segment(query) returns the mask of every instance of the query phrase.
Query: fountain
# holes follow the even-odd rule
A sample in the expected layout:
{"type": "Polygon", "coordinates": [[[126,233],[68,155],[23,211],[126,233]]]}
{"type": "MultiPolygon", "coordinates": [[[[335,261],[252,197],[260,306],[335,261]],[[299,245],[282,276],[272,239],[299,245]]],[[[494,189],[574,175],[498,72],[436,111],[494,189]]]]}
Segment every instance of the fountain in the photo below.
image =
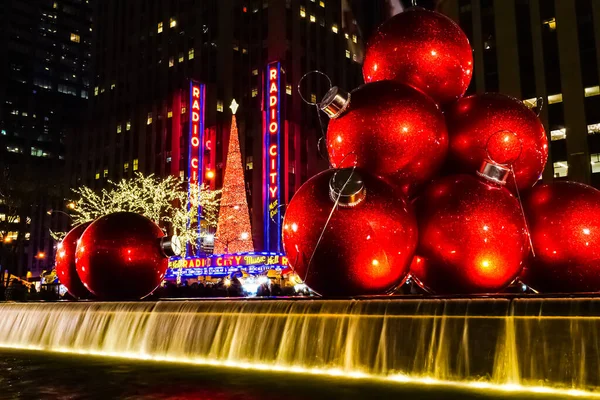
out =
{"type": "Polygon", "coordinates": [[[218,300],[196,301],[37,303],[0,303],[0,347],[30,349],[247,368],[333,375],[349,377],[509,390],[561,393],[565,395],[600,395],[600,343],[598,336],[600,325],[600,299],[596,298],[498,298],[441,299],[287,300],[218,300]]]}

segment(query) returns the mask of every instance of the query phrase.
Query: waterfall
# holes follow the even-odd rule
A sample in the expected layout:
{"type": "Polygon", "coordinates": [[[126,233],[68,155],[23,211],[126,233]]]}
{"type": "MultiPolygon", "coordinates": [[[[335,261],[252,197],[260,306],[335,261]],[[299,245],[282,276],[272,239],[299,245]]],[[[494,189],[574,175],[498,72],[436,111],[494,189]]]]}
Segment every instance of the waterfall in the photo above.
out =
{"type": "Polygon", "coordinates": [[[366,376],[384,379],[421,379],[425,381],[470,382],[477,386],[504,385],[571,390],[592,391],[600,389],[600,313],[600,299],[589,298],[569,299],[508,299],[504,298],[442,299],[381,299],[356,300],[225,300],[121,302],[0,303],[0,347],[44,350],[268,369],[310,372],[316,370],[351,376],[366,376]]]}

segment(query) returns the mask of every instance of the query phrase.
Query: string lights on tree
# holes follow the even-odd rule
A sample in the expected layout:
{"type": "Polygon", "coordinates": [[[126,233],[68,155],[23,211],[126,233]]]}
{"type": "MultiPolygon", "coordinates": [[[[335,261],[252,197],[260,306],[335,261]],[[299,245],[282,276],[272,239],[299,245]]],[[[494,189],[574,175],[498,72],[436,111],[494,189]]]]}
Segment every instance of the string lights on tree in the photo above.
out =
{"type": "Polygon", "coordinates": [[[215,245],[214,254],[220,254],[254,251],[248,205],[247,201],[245,183],[236,118],[237,104],[234,99],[231,108],[233,112],[229,144],[225,170],[220,209],[215,238],[215,245]]]}
{"type": "MultiPolygon", "coordinates": [[[[216,227],[221,190],[212,190],[204,185],[200,191],[192,190],[196,195],[188,197],[187,183],[180,179],[173,176],[162,178],[152,175],[145,176],[138,172],[132,179],[125,179],[117,183],[109,181],[108,187],[97,192],[90,188],[85,186],[72,190],[80,197],[71,208],[73,225],[78,225],[112,213],[126,211],[140,214],[153,221],[166,231],[178,236],[182,244],[190,243],[191,249],[195,249],[207,230],[216,227]],[[205,228],[200,232],[194,229],[188,229],[188,221],[197,218],[198,202],[201,206],[205,228]]],[[[65,233],[61,232],[51,232],[54,239],[61,240],[65,233]]],[[[187,246],[183,246],[184,252],[187,246]]]]}

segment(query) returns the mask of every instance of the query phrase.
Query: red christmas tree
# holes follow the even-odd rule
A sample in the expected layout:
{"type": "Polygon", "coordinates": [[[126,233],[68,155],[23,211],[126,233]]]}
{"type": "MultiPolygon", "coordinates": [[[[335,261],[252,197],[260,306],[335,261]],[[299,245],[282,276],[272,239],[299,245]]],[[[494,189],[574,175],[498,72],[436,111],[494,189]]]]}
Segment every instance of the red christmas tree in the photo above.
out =
{"type": "Polygon", "coordinates": [[[246,195],[245,182],[235,112],[233,113],[228,152],[225,169],[220,209],[215,238],[214,254],[220,254],[254,251],[249,211],[246,195]]]}

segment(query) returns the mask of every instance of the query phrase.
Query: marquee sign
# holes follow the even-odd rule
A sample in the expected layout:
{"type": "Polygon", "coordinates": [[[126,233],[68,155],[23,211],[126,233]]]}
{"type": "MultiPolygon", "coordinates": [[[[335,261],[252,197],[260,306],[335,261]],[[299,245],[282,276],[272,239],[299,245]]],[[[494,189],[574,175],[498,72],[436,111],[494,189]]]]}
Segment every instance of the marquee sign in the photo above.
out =
{"type": "Polygon", "coordinates": [[[256,274],[273,269],[282,271],[289,268],[288,259],[283,254],[263,252],[264,253],[244,253],[225,255],[218,255],[205,257],[171,258],[169,262],[169,268],[165,278],[175,278],[180,270],[182,276],[213,276],[215,277],[228,275],[241,269],[250,274],[256,274]]]}
{"type": "Polygon", "coordinates": [[[281,166],[280,162],[281,142],[281,122],[280,118],[281,100],[281,66],[279,62],[274,62],[267,65],[265,76],[264,99],[265,120],[263,149],[264,157],[263,163],[264,185],[263,189],[264,203],[264,246],[265,250],[277,252],[281,252],[281,187],[281,166]]]}

